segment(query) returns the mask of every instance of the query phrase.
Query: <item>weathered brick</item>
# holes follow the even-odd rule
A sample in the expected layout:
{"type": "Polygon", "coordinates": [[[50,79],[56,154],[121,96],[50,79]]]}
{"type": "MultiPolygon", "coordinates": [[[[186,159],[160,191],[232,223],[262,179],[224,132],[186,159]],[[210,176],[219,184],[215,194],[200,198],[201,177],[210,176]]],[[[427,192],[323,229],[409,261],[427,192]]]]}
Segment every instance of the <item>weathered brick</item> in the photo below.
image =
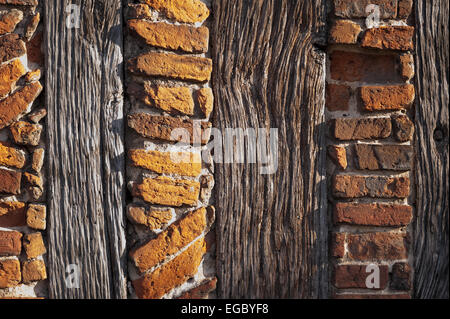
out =
{"type": "Polygon", "coordinates": [[[28,72],[25,76],[24,79],[26,83],[31,83],[37,81],[39,81],[41,77],[41,73],[40,69],[36,69],[36,70],[28,72]]]}
{"type": "Polygon", "coordinates": [[[370,11],[366,11],[367,6],[371,4],[379,6],[380,12],[380,18],[396,18],[397,14],[397,0],[360,0],[356,1],[352,0],[334,0],[334,9],[335,15],[340,17],[347,18],[360,18],[367,17],[370,13],[370,11]]]}
{"type": "Polygon", "coordinates": [[[413,152],[413,147],[408,145],[385,145],[363,144],[354,145],[356,157],[356,162],[359,169],[378,170],[384,169],[385,170],[409,170],[412,168],[413,152]]]}
{"type": "Polygon", "coordinates": [[[406,109],[410,108],[414,101],[415,95],[414,85],[410,84],[403,84],[401,85],[377,86],[366,86],[360,88],[360,95],[362,107],[365,111],[374,111],[397,110],[406,109]]]}
{"type": "Polygon", "coordinates": [[[128,8],[127,12],[128,18],[133,19],[152,19],[152,14],[149,6],[145,4],[128,4],[128,8]]]}
{"type": "Polygon", "coordinates": [[[331,242],[330,246],[331,254],[334,257],[339,258],[343,258],[345,255],[345,247],[346,233],[333,233],[331,237],[331,242]]]}
{"type": "Polygon", "coordinates": [[[399,227],[408,225],[412,219],[412,207],[407,205],[393,204],[369,203],[352,203],[342,202],[335,204],[333,217],[334,217],[334,224],[343,224],[356,225],[371,226],[394,227],[399,227]]]}
{"type": "Polygon", "coordinates": [[[183,80],[189,80],[201,82],[210,80],[212,69],[212,63],[211,59],[207,58],[154,52],[149,52],[128,60],[128,69],[132,74],[161,77],[183,80]]]}
{"type": "Polygon", "coordinates": [[[26,214],[26,222],[28,226],[29,227],[33,229],[40,230],[45,230],[46,228],[46,207],[45,205],[37,204],[30,204],[28,207],[26,214]]]}
{"type": "Polygon", "coordinates": [[[25,43],[20,39],[18,35],[13,33],[14,34],[8,34],[0,37],[0,63],[2,63],[19,57],[25,54],[26,50],[25,43]]]}
{"type": "Polygon", "coordinates": [[[146,209],[143,207],[138,206],[130,205],[127,210],[127,216],[130,221],[135,224],[139,225],[143,225],[147,227],[151,230],[156,230],[164,228],[168,223],[172,220],[173,216],[172,210],[168,209],[146,209]]]}
{"type": "Polygon", "coordinates": [[[367,289],[381,290],[386,288],[388,283],[389,275],[389,270],[387,265],[378,265],[379,269],[379,288],[369,288],[366,284],[367,278],[374,272],[366,267],[369,265],[336,265],[334,271],[334,276],[333,281],[336,288],[343,289],[358,288],[367,289]]]}
{"type": "Polygon", "coordinates": [[[44,162],[44,158],[45,152],[44,148],[38,148],[34,150],[32,158],[32,168],[36,173],[40,173],[44,162]]]}
{"type": "Polygon", "coordinates": [[[400,69],[400,73],[404,81],[407,81],[413,78],[415,73],[414,62],[413,56],[410,53],[400,54],[399,59],[400,69]]]}
{"type": "Polygon", "coordinates": [[[402,262],[400,263],[395,263],[392,268],[392,273],[390,285],[390,288],[394,290],[402,290],[407,291],[411,289],[412,288],[411,277],[411,268],[409,264],[407,263],[402,262]]]}
{"type": "Polygon", "coordinates": [[[134,83],[128,87],[128,94],[138,99],[148,106],[157,108],[172,114],[180,114],[194,115],[194,102],[191,91],[188,87],[171,87],[153,86],[147,83],[142,86],[134,83]]]}
{"type": "Polygon", "coordinates": [[[0,102],[0,130],[9,125],[19,117],[26,111],[28,107],[42,91],[42,85],[38,82],[34,82],[31,84],[27,85],[6,98],[0,102]]]}
{"type": "Polygon", "coordinates": [[[28,172],[25,172],[23,175],[24,184],[27,186],[27,189],[32,197],[36,200],[40,199],[43,193],[43,180],[40,174],[35,175],[28,172]]]}
{"type": "Polygon", "coordinates": [[[376,197],[387,198],[405,198],[409,196],[410,188],[410,179],[407,177],[397,177],[375,176],[365,176],[340,174],[334,176],[332,188],[334,196],[340,198],[376,197]]]}
{"type": "Polygon", "coordinates": [[[199,104],[199,106],[206,118],[207,117],[208,118],[213,109],[214,99],[213,93],[211,88],[200,88],[196,93],[197,100],[199,104]]]}
{"type": "Polygon", "coordinates": [[[347,167],[347,163],[346,148],[342,146],[330,145],[329,145],[327,149],[328,150],[328,154],[336,165],[341,169],[345,170],[347,167]]]}
{"type": "Polygon", "coordinates": [[[412,50],[414,46],[412,41],[414,33],[414,27],[410,26],[380,26],[382,27],[373,28],[366,30],[363,36],[361,44],[362,47],[383,49],[400,50],[412,50]]]}
{"type": "Polygon", "coordinates": [[[0,202],[0,227],[13,227],[22,226],[26,225],[26,215],[25,211],[26,211],[25,203],[21,202],[16,202],[7,201],[3,202],[0,202]]]}
{"type": "Polygon", "coordinates": [[[411,299],[411,296],[407,294],[337,294],[332,297],[335,299],[411,299]]]}
{"type": "Polygon", "coordinates": [[[10,259],[6,260],[0,260],[0,289],[9,288],[19,285],[21,279],[20,262],[16,259],[10,259]]]}
{"type": "Polygon", "coordinates": [[[172,206],[180,206],[184,205],[195,206],[198,200],[200,188],[200,185],[198,181],[183,180],[177,179],[177,180],[167,177],[162,176],[155,178],[145,178],[141,184],[135,183],[132,189],[133,196],[141,198],[148,203],[172,206]]]}
{"type": "Polygon", "coordinates": [[[414,124],[409,118],[407,115],[396,115],[392,117],[392,120],[395,138],[400,142],[404,142],[411,141],[413,137],[414,133],[414,124]]]}
{"type": "Polygon", "coordinates": [[[347,234],[347,258],[350,260],[364,261],[387,260],[385,261],[391,260],[406,259],[408,256],[408,252],[409,240],[407,234],[403,233],[383,232],[378,232],[374,233],[354,234],[347,234]]]}
{"type": "Polygon", "coordinates": [[[204,232],[207,225],[207,216],[205,208],[201,208],[187,214],[184,218],[172,224],[155,238],[144,245],[131,252],[130,255],[136,266],[140,272],[144,272],[156,266],[185,247],[204,232]]]}
{"type": "Polygon", "coordinates": [[[33,36],[39,24],[40,20],[40,13],[38,12],[32,16],[29,20],[25,29],[25,37],[28,42],[33,36]]]}
{"type": "Polygon", "coordinates": [[[333,120],[331,123],[331,135],[338,140],[353,140],[376,139],[381,139],[389,137],[391,135],[392,125],[390,118],[339,118],[333,120]]]}
{"type": "Polygon", "coordinates": [[[182,284],[195,275],[201,262],[206,249],[204,238],[200,238],[183,252],[172,260],[158,268],[153,272],[137,280],[133,281],[133,286],[138,297],[142,299],[155,299],[163,297],[163,296],[174,288],[182,284]]]}
{"type": "Polygon", "coordinates": [[[151,46],[173,50],[179,50],[191,53],[200,53],[208,51],[209,31],[207,27],[194,27],[186,25],[175,25],[162,22],[153,22],[142,20],[133,19],[128,22],[129,28],[134,35],[145,41],[145,43],[151,46]]]}
{"type": "Polygon", "coordinates": [[[209,294],[210,293],[216,289],[217,282],[217,278],[215,276],[214,278],[205,280],[198,286],[184,293],[178,297],[176,298],[179,299],[207,299],[209,294]]]}
{"type": "Polygon", "coordinates": [[[35,34],[31,40],[27,42],[26,41],[27,56],[28,60],[39,65],[44,65],[44,55],[41,48],[43,41],[43,32],[38,32],[40,33],[35,34]]]}
{"type": "Polygon", "coordinates": [[[17,171],[9,170],[4,169],[0,168],[0,193],[19,194],[20,192],[20,188],[22,173],[17,171]]]}
{"type": "Polygon", "coordinates": [[[165,116],[156,116],[144,113],[137,113],[135,114],[128,115],[128,126],[144,137],[176,142],[181,142],[201,144],[206,144],[210,138],[211,122],[195,121],[188,119],[184,119],[165,116]]]}
{"type": "Polygon", "coordinates": [[[203,2],[199,0],[140,0],[147,4],[152,8],[158,11],[163,13],[167,18],[175,20],[180,22],[191,23],[201,22],[207,19],[209,15],[209,10],[203,2]]]}
{"type": "Polygon", "coordinates": [[[20,5],[27,6],[37,6],[38,4],[38,0],[0,0],[0,4],[20,5]]]}
{"type": "Polygon", "coordinates": [[[342,51],[333,51],[330,55],[330,75],[332,80],[347,81],[352,82],[356,81],[373,82],[398,82],[402,80],[402,78],[398,69],[398,59],[395,55],[389,54],[380,55],[342,51]]]}
{"type": "Polygon", "coordinates": [[[362,32],[360,25],[350,20],[336,20],[331,28],[329,38],[329,42],[339,44],[353,44],[357,43],[359,34],[362,32]]]}
{"type": "Polygon", "coordinates": [[[13,87],[16,83],[18,79],[26,73],[25,68],[20,60],[17,59],[5,65],[0,66],[0,98],[4,98],[8,94],[9,94],[13,87]]]}
{"type": "Polygon", "coordinates": [[[27,261],[23,262],[22,267],[22,272],[23,282],[26,283],[30,283],[32,282],[39,281],[47,279],[47,276],[46,269],[44,261],[40,260],[33,260],[31,261],[27,261]]]}
{"type": "Polygon", "coordinates": [[[20,232],[14,231],[0,231],[0,256],[19,256],[21,253],[22,245],[21,243],[22,235],[20,232]]]}
{"type": "Polygon", "coordinates": [[[329,111],[347,111],[349,107],[349,103],[352,93],[352,91],[350,87],[346,85],[331,84],[327,84],[326,95],[326,106],[329,111]]]}
{"type": "Polygon", "coordinates": [[[19,150],[14,147],[10,147],[10,143],[1,142],[0,140],[0,165],[9,166],[7,167],[23,168],[25,164],[26,159],[25,158],[24,152],[19,150]]]}
{"type": "Polygon", "coordinates": [[[18,121],[11,125],[10,128],[11,134],[16,144],[24,145],[37,146],[39,143],[42,131],[42,126],[38,124],[33,124],[23,121],[18,121]]]}
{"type": "Polygon", "coordinates": [[[16,26],[23,18],[23,12],[19,10],[15,9],[12,9],[12,10],[5,12],[1,15],[0,20],[0,35],[1,35],[13,32],[15,30],[16,26]]]}
{"type": "Polygon", "coordinates": [[[46,249],[44,243],[42,235],[40,232],[35,232],[37,233],[33,233],[24,235],[23,240],[23,246],[28,260],[29,259],[33,259],[37,257],[46,253],[46,249]]]}
{"type": "Polygon", "coordinates": [[[41,108],[32,112],[28,115],[28,119],[34,123],[39,123],[47,114],[47,112],[45,108],[41,108]]]}
{"type": "Polygon", "coordinates": [[[399,0],[398,3],[398,18],[403,19],[407,18],[411,13],[412,9],[413,1],[411,0],[399,0]]]}
{"type": "Polygon", "coordinates": [[[201,166],[201,158],[200,153],[178,152],[164,152],[149,150],[133,149],[129,151],[128,156],[134,166],[147,169],[157,173],[176,174],[183,176],[192,176],[194,177],[200,175],[202,167],[201,166]]]}

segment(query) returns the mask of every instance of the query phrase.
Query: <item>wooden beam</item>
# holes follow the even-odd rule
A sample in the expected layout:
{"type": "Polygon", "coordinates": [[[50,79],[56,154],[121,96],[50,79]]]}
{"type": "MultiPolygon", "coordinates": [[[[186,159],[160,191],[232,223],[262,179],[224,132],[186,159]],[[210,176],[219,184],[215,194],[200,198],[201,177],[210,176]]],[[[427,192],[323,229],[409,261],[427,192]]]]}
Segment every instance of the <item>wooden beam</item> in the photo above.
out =
{"type": "Polygon", "coordinates": [[[315,47],[315,42],[323,44],[326,16],[325,1],[298,1],[276,0],[258,1],[214,0],[213,5],[214,20],[212,27],[212,55],[214,62],[213,84],[215,99],[215,116],[214,126],[224,132],[226,128],[278,128],[278,170],[272,175],[260,175],[260,164],[217,164],[215,170],[215,203],[217,210],[217,272],[219,279],[218,294],[219,298],[319,298],[328,297],[327,211],[323,145],[324,123],[325,53],[315,47]]]}
{"type": "Polygon", "coordinates": [[[449,48],[449,1],[435,1],[419,0],[415,3],[416,35],[416,119],[416,168],[415,172],[416,194],[416,214],[413,226],[414,232],[413,236],[414,240],[413,250],[414,262],[414,298],[449,298],[449,167],[449,48]]]}
{"type": "Polygon", "coordinates": [[[122,70],[122,0],[46,0],[44,6],[46,45],[46,79],[45,88],[48,111],[47,127],[48,147],[48,200],[49,204],[48,249],[49,298],[126,298],[126,266],[124,212],[124,166],[122,70]],[[76,289],[66,287],[65,279],[68,275],[65,270],[69,264],[77,264],[80,270],[80,287],[76,289]],[[76,8],[72,11],[67,9],[72,3],[80,7],[80,25],[76,28],[77,20],[70,29],[66,23],[70,12],[76,20],[76,8]]]}

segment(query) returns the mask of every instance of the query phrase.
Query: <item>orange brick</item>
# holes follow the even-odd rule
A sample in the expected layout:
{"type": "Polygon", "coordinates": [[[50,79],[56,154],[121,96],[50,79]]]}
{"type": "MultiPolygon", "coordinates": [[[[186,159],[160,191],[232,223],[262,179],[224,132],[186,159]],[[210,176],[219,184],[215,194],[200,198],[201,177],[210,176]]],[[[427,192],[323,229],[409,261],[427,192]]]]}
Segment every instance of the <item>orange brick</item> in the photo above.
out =
{"type": "Polygon", "coordinates": [[[336,20],[331,28],[330,33],[330,43],[343,44],[353,44],[357,43],[359,34],[362,32],[360,25],[350,20],[336,20]]]}
{"type": "Polygon", "coordinates": [[[208,118],[213,109],[214,99],[213,93],[211,88],[201,88],[201,89],[197,91],[197,100],[199,104],[200,108],[205,116],[208,118]]]}
{"type": "Polygon", "coordinates": [[[25,74],[26,72],[25,68],[20,60],[17,59],[5,65],[0,66],[0,98],[2,98],[9,94],[11,90],[19,78],[25,74]]]}
{"type": "Polygon", "coordinates": [[[145,226],[152,230],[156,230],[164,228],[168,223],[172,220],[173,216],[172,210],[168,209],[147,209],[138,206],[130,205],[127,210],[127,217],[132,223],[145,226]]]}
{"type": "Polygon", "coordinates": [[[10,147],[9,144],[0,141],[0,165],[9,166],[7,167],[23,168],[25,164],[26,159],[25,158],[24,152],[21,151],[13,147],[10,147]]]}
{"type": "Polygon", "coordinates": [[[23,12],[16,9],[12,9],[12,10],[4,14],[0,17],[0,35],[1,35],[13,32],[15,30],[16,26],[23,18],[23,12]]]}
{"type": "Polygon", "coordinates": [[[5,193],[14,194],[16,195],[20,193],[20,189],[22,173],[17,171],[9,170],[4,169],[0,168],[0,193],[5,193]]]}
{"type": "Polygon", "coordinates": [[[21,280],[20,263],[17,259],[9,259],[7,260],[0,260],[0,289],[13,287],[19,285],[21,280]]]}
{"type": "Polygon", "coordinates": [[[408,26],[380,26],[382,27],[368,29],[365,33],[362,39],[362,47],[383,49],[400,50],[412,50],[414,46],[412,41],[414,33],[414,27],[408,26]]]}
{"type": "Polygon", "coordinates": [[[407,109],[411,107],[414,101],[415,95],[414,85],[410,84],[404,84],[402,85],[376,86],[366,86],[360,88],[360,96],[363,110],[368,111],[373,111],[396,110],[407,109]]]}
{"type": "Polygon", "coordinates": [[[37,257],[46,253],[46,249],[44,243],[42,235],[40,232],[35,233],[27,234],[26,234],[23,239],[23,244],[26,255],[28,259],[32,259],[37,257]]]}
{"type": "Polygon", "coordinates": [[[22,270],[23,282],[27,283],[44,280],[48,278],[47,277],[46,269],[44,261],[40,260],[34,260],[30,261],[25,261],[22,266],[22,270]]]}
{"type": "Polygon", "coordinates": [[[144,2],[154,9],[164,14],[167,18],[175,20],[180,22],[191,23],[201,22],[207,19],[210,13],[208,8],[202,1],[198,0],[144,0],[144,2]]]}
{"type": "Polygon", "coordinates": [[[23,235],[19,232],[15,231],[0,231],[0,256],[19,256],[21,252],[22,246],[21,242],[22,236],[23,235]]]}

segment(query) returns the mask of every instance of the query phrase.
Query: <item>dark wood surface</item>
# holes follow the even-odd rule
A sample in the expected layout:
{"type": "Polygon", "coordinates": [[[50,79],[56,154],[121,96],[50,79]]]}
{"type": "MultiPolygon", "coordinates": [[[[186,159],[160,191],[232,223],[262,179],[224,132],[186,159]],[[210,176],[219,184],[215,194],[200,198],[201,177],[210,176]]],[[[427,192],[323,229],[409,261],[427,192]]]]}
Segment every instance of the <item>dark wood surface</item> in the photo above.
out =
{"type": "Polygon", "coordinates": [[[214,64],[213,85],[215,97],[214,126],[222,130],[226,128],[278,128],[278,170],[273,175],[261,175],[257,164],[217,164],[215,168],[215,194],[217,213],[217,254],[218,298],[311,298],[328,297],[328,273],[326,191],[324,179],[324,155],[320,146],[324,135],[324,114],[325,54],[314,45],[323,43],[326,17],[325,1],[298,1],[276,0],[258,1],[214,0],[213,5],[213,20],[211,40],[214,64]]]}
{"type": "Polygon", "coordinates": [[[96,0],[46,0],[44,7],[45,26],[46,74],[45,92],[48,111],[47,127],[48,149],[48,192],[49,212],[47,237],[48,249],[49,298],[126,298],[126,276],[125,231],[123,211],[125,189],[124,184],[123,108],[122,79],[122,1],[96,0]],[[67,28],[65,7],[72,3],[81,5],[81,19],[80,28],[67,28]],[[70,289],[65,286],[66,268],[70,264],[77,264],[80,268],[80,289],[70,289]]]}
{"type": "Polygon", "coordinates": [[[416,8],[416,110],[416,167],[415,171],[416,187],[416,213],[414,225],[414,294],[414,298],[449,298],[449,292],[449,148],[449,113],[448,109],[449,101],[449,2],[445,0],[435,1],[420,0],[415,2],[416,8]]]}

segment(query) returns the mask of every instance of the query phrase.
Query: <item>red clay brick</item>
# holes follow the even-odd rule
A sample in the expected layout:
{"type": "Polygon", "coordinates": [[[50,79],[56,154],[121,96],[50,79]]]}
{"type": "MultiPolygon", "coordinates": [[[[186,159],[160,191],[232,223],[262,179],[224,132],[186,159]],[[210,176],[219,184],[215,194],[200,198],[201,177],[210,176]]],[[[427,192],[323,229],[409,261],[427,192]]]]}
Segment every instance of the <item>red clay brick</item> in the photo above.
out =
{"type": "Polygon", "coordinates": [[[364,34],[361,43],[362,47],[383,49],[400,50],[413,50],[413,43],[414,27],[410,26],[380,26],[382,27],[368,29],[364,34]]]}
{"type": "Polygon", "coordinates": [[[15,231],[0,231],[0,256],[19,256],[21,252],[22,246],[21,240],[23,235],[19,232],[15,231]]]}
{"type": "Polygon", "coordinates": [[[360,96],[363,110],[368,111],[380,111],[409,109],[412,105],[414,101],[415,95],[414,85],[410,84],[404,84],[400,85],[378,86],[365,86],[360,88],[360,96]]]}
{"type": "Polygon", "coordinates": [[[349,18],[360,18],[367,17],[369,13],[366,10],[367,5],[371,4],[378,5],[380,9],[380,18],[396,18],[397,14],[397,0],[357,0],[359,1],[351,0],[334,0],[334,5],[335,15],[340,17],[349,18]]]}
{"type": "Polygon", "coordinates": [[[356,162],[359,169],[378,170],[409,170],[412,168],[413,152],[413,147],[408,145],[385,145],[363,144],[356,144],[355,146],[356,162]]]}
{"type": "Polygon", "coordinates": [[[378,265],[379,269],[379,288],[370,288],[366,286],[366,280],[374,271],[368,271],[367,265],[336,265],[334,271],[334,275],[333,282],[336,288],[343,289],[357,288],[378,290],[382,290],[386,288],[388,283],[389,275],[389,270],[387,265],[378,265]]]}
{"type": "Polygon", "coordinates": [[[362,32],[360,25],[350,20],[336,20],[331,28],[330,32],[329,41],[330,43],[343,44],[353,44],[357,43],[358,39],[358,35],[362,32]]]}
{"type": "Polygon", "coordinates": [[[16,194],[14,195],[16,195],[20,193],[20,189],[22,173],[17,171],[2,169],[0,167],[0,193],[16,194]]]}
{"type": "Polygon", "coordinates": [[[326,99],[326,106],[329,111],[347,111],[349,107],[349,102],[352,92],[351,88],[349,86],[343,85],[331,84],[327,84],[326,99]]]}
{"type": "Polygon", "coordinates": [[[0,227],[9,227],[26,226],[26,204],[22,202],[12,202],[6,201],[8,202],[0,202],[0,227]]]}
{"type": "Polygon", "coordinates": [[[392,131],[392,124],[390,118],[339,118],[331,121],[331,135],[338,140],[353,140],[376,139],[381,139],[389,137],[392,131]]]}
{"type": "Polygon", "coordinates": [[[353,234],[347,234],[347,258],[350,260],[361,261],[390,260],[406,259],[408,256],[409,239],[406,233],[382,232],[377,232],[373,233],[353,234]]]}

